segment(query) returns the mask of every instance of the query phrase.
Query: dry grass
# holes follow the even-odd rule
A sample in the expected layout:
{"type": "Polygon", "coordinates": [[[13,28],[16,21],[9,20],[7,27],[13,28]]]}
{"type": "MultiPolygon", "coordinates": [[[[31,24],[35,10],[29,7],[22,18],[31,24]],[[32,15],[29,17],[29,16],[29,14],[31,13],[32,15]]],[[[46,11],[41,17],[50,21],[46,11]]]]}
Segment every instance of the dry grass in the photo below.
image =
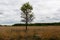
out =
{"type": "Polygon", "coordinates": [[[28,27],[28,31],[26,33],[25,28],[25,27],[20,26],[22,27],[16,26],[18,27],[0,27],[0,40],[60,40],[60,26],[43,26],[45,27],[39,26],[41,27],[37,26],[39,27],[36,26],[28,27]]]}

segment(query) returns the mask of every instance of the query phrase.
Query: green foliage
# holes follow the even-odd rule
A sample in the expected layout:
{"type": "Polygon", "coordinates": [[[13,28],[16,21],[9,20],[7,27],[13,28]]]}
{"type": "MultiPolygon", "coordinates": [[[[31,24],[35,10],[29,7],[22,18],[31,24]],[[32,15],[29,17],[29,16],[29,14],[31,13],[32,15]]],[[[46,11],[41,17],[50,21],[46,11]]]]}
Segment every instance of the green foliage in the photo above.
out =
{"type": "MultiPolygon", "coordinates": [[[[60,23],[35,23],[33,24],[28,24],[28,26],[60,26],[60,23]]],[[[12,26],[25,26],[27,24],[15,24],[12,26]]]]}
{"type": "Polygon", "coordinates": [[[31,5],[30,6],[29,2],[25,3],[21,8],[21,12],[22,10],[24,14],[25,13],[29,10],[32,10],[33,9],[31,5]]]}

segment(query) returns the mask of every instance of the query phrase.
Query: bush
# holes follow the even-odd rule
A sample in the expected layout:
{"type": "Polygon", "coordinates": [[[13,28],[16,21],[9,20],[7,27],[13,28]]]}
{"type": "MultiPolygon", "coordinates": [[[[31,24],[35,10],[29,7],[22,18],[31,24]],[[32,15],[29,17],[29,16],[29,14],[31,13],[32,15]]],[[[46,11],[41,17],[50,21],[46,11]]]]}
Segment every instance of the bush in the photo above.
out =
{"type": "Polygon", "coordinates": [[[49,38],[49,40],[58,40],[58,38],[56,37],[53,37],[49,38]]]}
{"type": "Polygon", "coordinates": [[[32,39],[35,40],[40,40],[42,39],[38,36],[34,35],[32,39]]]}

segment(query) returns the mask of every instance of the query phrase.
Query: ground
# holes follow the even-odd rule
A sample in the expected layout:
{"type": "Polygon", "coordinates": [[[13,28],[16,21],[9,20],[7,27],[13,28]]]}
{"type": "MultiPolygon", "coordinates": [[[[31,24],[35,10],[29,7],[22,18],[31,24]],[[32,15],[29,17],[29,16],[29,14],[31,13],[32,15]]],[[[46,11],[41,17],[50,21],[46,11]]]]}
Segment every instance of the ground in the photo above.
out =
{"type": "Polygon", "coordinates": [[[60,40],[60,26],[28,26],[28,29],[26,33],[25,28],[25,26],[6,26],[8,27],[1,26],[0,29],[0,40],[26,40],[24,39],[31,40],[60,40]]]}

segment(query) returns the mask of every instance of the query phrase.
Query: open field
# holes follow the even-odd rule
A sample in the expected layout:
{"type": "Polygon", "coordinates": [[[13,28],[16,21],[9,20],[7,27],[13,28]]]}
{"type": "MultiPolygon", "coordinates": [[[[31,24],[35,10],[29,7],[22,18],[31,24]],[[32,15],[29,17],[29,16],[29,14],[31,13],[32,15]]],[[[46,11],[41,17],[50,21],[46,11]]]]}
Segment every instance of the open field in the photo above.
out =
{"type": "Polygon", "coordinates": [[[31,26],[33,27],[29,26],[28,27],[28,31],[26,33],[25,28],[26,27],[20,26],[18,26],[14,27],[16,26],[12,27],[11,26],[9,27],[0,27],[0,40],[60,40],[60,26],[31,26]]]}

